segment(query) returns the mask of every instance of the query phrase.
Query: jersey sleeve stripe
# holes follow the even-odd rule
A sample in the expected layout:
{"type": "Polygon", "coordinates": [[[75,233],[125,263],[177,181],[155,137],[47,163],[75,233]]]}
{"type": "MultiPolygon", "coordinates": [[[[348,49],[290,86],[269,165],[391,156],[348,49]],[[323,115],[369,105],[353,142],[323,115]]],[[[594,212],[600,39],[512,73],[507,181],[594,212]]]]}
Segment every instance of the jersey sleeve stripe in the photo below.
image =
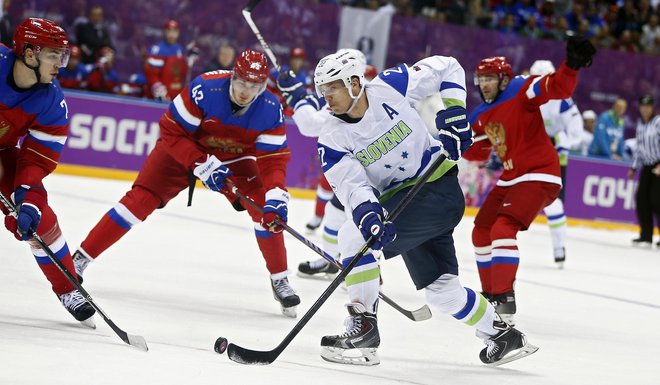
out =
{"type": "Polygon", "coordinates": [[[442,98],[443,103],[447,109],[448,108],[454,106],[459,106],[465,108],[466,104],[463,100],[454,98],[442,98]]]}
{"type": "Polygon", "coordinates": [[[440,91],[444,91],[444,90],[456,88],[464,91],[465,92],[466,91],[465,88],[460,85],[456,83],[450,82],[442,82],[440,86],[439,92],[440,91]]]}
{"type": "Polygon", "coordinates": [[[257,137],[255,142],[258,144],[260,143],[264,144],[281,145],[286,142],[286,135],[276,135],[262,134],[257,137]]]}
{"type": "Polygon", "coordinates": [[[162,59],[152,58],[148,58],[147,61],[148,64],[153,67],[157,67],[159,68],[164,66],[164,60],[162,59]]]}
{"type": "Polygon", "coordinates": [[[46,148],[59,154],[63,150],[65,138],[60,141],[55,141],[45,140],[36,136],[32,134],[35,134],[31,131],[27,138],[37,143],[46,148]]]}
{"type": "Polygon", "coordinates": [[[176,121],[182,124],[187,130],[191,131],[195,131],[201,123],[201,119],[198,118],[191,114],[184,104],[182,97],[179,94],[174,100],[170,106],[170,110],[172,114],[176,121]]]}
{"type": "Polygon", "coordinates": [[[561,101],[560,106],[560,113],[562,113],[570,109],[573,105],[570,99],[565,99],[561,101]]]}
{"type": "Polygon", "coordinates": [[[538,77],[531,82],[526,91],[526,95],[528,99],[532,99],[537,96],[540,95],[541,91],[540,86],[540,80],[544,77],[538,77]]]}
{"type": "Polygon", "coordinates": [[[55,135],[49,134],[39,131],[33,129],[29,129],[29,134],[39,142],[54,142],[62,145],[66,142],[67,136],[65,135],[55,135]]]}
{"type": "Polygon", "coordinates": [[[256,143],[255,145],[255,149],[261,151],[269,152],[281,150],[287,147],[287,145],[285,141],[282,145],[267,144],[261,143],[256,143]]]}

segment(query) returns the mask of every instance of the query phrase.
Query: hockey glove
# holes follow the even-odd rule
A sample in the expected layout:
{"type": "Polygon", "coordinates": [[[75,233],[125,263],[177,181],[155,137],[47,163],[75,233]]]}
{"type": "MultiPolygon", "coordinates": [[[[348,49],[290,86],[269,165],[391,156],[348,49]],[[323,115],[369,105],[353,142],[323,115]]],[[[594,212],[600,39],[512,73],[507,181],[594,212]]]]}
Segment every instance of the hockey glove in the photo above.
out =
{"type": "Polygon", "coordinates": [[[31,187],[23,185],[19,187],[14,194],[14,199],[18,211],[16,219],[10,215],[5,216],[5,225],[8,230],[13,233],[16,239],[24,241],[32,238],[32,233],[36,231],[40,222],[42,213],[42,208],[47,205],[47,195],[45,190],[41,187],[31,187]]]}
{"type": "Polygon", "coordinates": [[[265,197],[265,204],[263,210],[262,224],[270,233],[279,233],[283,231],[283,227],[279,226],[276,221],[287,223],[288,217],[288,204],[290,197],[289,193],[286,191],[276,187],[266,192],[265,197]]]}
{"type": "Polygon", "coordinates": [[[393,223],[389,221],[384,222],[385,214],[382,206],[378,203],[368,201],[362,203],[355,208],[352,214],[354,222],[367,242],[373,235],[374,241],[370,247],[374,250],[379,250],[396,239],[396,229],[393,223]]]}
{"type": "Polygon", "coordinates": [[[193,174],[202,181],[205,187],[211,190],[219,192],[225,187],[225,181],[232,173],[227,167],[223,165],[221,161],[217,159],[214,155],[206,155],[194,163],[193,174]]]}
{"type": "Polygon", "coordinates": [[[152,85],[151,90],[153,96],[155,100],[166,102],[170,101],[167,95],[168,92],[166,87],[163,83],[159,82],[157,82],[152,85]]]}
{"type": "Polygon", "coordinates": [[[583,67],[586,68],[592,64],[592,59],[596,53],[596,49],[592,43],[586,38],[580,35],[574,35],[567,38],[567,49],[566,62],[567,66],[575,70],[578,70],[583,67]]]}
{"type": "Polygon", "coordinates": [[[277,86],[284,99],[288,106],[293,107],[300,101],[304,99],[308,94],[302,82],[296,78],[293,72],[289,71],[289,73],[282,73],[277,80],[277,86]]]}
{"type": "Polygon", "coordinates": [[[449,159],[453,161],[458,161],[466,150],[471,146],[474,141],[472,135],[472,131],[467,119],[467,112],[465,108],[458,106],[453,106],[438,112],[435,119],[436,125],[439,131],[439,138],[443,145],[449,159]]]}

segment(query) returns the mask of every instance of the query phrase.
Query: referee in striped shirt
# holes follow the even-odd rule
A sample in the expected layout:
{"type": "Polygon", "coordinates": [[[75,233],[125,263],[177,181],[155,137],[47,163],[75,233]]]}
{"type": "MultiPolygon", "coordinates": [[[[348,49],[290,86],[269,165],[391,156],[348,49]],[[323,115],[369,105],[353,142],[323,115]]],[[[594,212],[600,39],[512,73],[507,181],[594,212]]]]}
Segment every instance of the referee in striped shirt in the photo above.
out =
{"type": "MultiPolygon", "coordinates": [[[[641,167],[636,197],[636,209],[640,230],[640,236],[632,241],[634,246],[651,248],[654,228],[654,216],[660,229],[660,115],[654,115],[654,97],[646,94],[639,99],[639,109],[641,117],[638,121],[636,129],[636,148],[633,165],[628,174],[629,178],[633,177],[635,172],[641,167]]],[[[656,245],[660,248],[660,240],[656,245]]]]}

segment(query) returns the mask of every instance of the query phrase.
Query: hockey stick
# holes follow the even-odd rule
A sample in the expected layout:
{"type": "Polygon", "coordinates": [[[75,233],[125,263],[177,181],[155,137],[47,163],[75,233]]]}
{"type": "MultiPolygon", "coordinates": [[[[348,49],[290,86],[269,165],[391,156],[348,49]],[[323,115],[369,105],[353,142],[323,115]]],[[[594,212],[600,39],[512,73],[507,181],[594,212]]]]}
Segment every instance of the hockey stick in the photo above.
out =
{"type": "MultiPolygon", "coordinates": [[[[31,235],[48,257],[85,298],[93,308],[97,311],[116,334],[126,343],[143,351],[148,351],[146,341],[142,336],[132,335],[128,334],[117,326],[94,301],[91,296],[72,275],[58,258],[34,230],[31,235]]],[[[0,192],[0,200],[5,207],[9,210],[11,215],[17,218],[18,214],[15,205],[11,202],[0,192]]]]}
{"type": "MultiPolygon", "coordinates": [[[[297,323],[278,346],[269,351],[260,351],[243,348],[230,342],[228,348],[228,353],[229,357],[232,361],[244,364],[257,364],[266,365],[274,362],[283,351],[297,335],[326,301],[335,290],[368,250],[375,240],[371,237],[362,248],[344,269],[335,278],[321,295],[297,323]]],[[[424,186],[428,180],[432,175],[445,160],[446,156],[442,153],[406,194],[386,219],[389,221],[394,221],[413,199],[424,186]]]]}
{"type": "Polygon", "coordinates": [[[251,15],[252,10],[259,4],[261,0],[250,0],[241,12],[248,25],[256,37],[263,49],[266,54],[278,72],[281,72],[281,68],[278,63],[276,57],[268,44],[259,30],[257,26],[254,22],[251,15]]]}
{"type": "MultiPolygon", "coordinates": [[[[432,314],[427,304],[418,309],[411,311],[403,308],[390,298],[380,291],[378,296],[386,303],[390,305],[405,316],[410,319],[417,322],[426,320],[431,318],[432,314]]],[[[329,262],[333,264],[341,270],[343,266],[335,261],[335,259],[311,241],[289,226],[286,222],[281,222],[278,218],[274,221],[290,234],[329,262]]],[[[239,192],[237,186],[231,187],[232,193],[256,210],[262,212],[262,210],[253,200],[239,192]]]]}

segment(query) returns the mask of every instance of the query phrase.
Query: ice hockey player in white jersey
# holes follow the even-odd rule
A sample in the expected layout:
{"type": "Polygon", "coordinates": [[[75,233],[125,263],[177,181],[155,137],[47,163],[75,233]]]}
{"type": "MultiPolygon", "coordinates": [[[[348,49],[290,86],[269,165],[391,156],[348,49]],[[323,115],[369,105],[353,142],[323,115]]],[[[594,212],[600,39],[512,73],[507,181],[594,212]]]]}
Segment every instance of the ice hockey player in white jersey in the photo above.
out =
{"type": "MultiPolygon", "coordinates": [[[[307,92],[303,83],[292,75],[278,78],[277,84],[280,92],[289,106],[294,110],[293,118],[301,134],[310,137],[318,137],[320,133],[320,127],[316,126],[316,119],[313,114],[303,113],[298,115],[295,111],[303,105],[311,105],[316,110],[316,114],[327,115],[328,111],[323,99],[319,99],[307,92]]],[[[339,229],[348,218],[342,205],[331,190],[325,210],[324,218],[319,218],[317,228],[323,220],[322,246],[324,251],[337,260],[339,259],[338,234],[339,229]]],[[[320,258],[315,260],[302,262],[298,267],[298,276],[303,278],[324,279],[332,279],[339,270],[335,265],[324,258],[320,258]]],[[[363,74],[367,77],[369,73],[366,57],[362,52],[356,49],[345,48],[337,51],[338,54],[347,52],[354,55],[363,69],[363,74]]],[[[370,81],[376,75],[372,75],[365,81],[370,81]]],[[[319,192],[317,188],[317,201],[319,192]]]]}
{"type": "MultiPolygon", "coordinates": [[[[567,221],[563,205],[566,182],[566,171],[568,160],[568,154],[570,150],[579,150],[584,130],[584,124],[579,109],[570,97],[562,100],[551,100],[540,107],[546,131],[558,152],[561,169],[562,187],[559,197],[544,209],[551,235],[552,240],[554,260],[561,270],[564,266],[566,255],[565,243],[566,239],[567,221]]],[[[530,68],[530,74],[542,76],[555,71],[554,65],[549,60],[536,60],[530,68]]]]}
{"type": "MultiPolygon", "coordinates": [[[[352,220],[344,223],[339,232],[339,245],[343,265],[347,266],[368,238],[374,236],[373,250],[383,250],[386,259],[401,254],[417,288],[425,290],[427,301],[438,313],[446,313],[474,328],[487,345],[480,353],[480,360],[487,364],[500,364],[532,354],[537,348],[527,343],[525,335],[502,321],[488,301],[476,291],[462,286],[458,278],[458,268],[452,234],[463,215],[465,203],[457,178],[456,162],[472,143],[472,133],[467,120],[465,78],[464,70],[454,58],[437,56],[427,58],[410,67],[404,65],[384,71],[370,83],[365,83],[362,69],[356,57],[350,53],[328,55],[317,64],[314,77],[317,94],[324,97],[330,110],[325,114],[317,114],[311,103],[301,102],[295,114],[308,114],[320,131],[318,147],[322,168],[333,189],[352,220]],[[432,138],[412,104],[439,90],[447,109],[437,112],[436,123],[440,133],[439,138],[432,138]],[[437,170],[393,224],[386,220],[386,210],[392,210],[441,153],[446,153],[448,158],[437,170]]],[[[346,332],[321,338],[322,358],[329,361],[348,364],[371,365],[380,363],[377,352],[380,342],[376,315],[379,285],[379,266],[373,251],[362,257],[346,279],[350,302],[347,306],[349,315],[346,332]]]]}

